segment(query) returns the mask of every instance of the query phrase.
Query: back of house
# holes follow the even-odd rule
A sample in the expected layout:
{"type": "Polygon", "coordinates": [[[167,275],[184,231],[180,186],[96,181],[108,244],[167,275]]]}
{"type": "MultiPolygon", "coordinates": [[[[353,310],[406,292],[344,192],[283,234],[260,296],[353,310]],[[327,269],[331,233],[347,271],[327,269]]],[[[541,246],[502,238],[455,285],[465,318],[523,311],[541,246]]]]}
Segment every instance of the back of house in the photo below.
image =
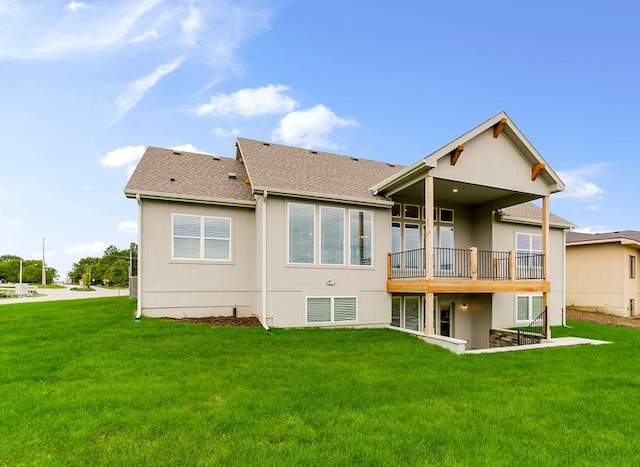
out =
{"type": "Polygon", "coordinates": [[[139,310],[146,316],[196,317],[229,315],[258,316],[265,327],[345,326],[356,327],[390,327],[470,348],[486,348],[494,330],[527,325],[544,315],[544,328],[561,322],[563,309],[564,235],[573,224],[549,213],[549,195],[564,189],[562,182],[507,116],[502,112],[409,167],[238,137],[234,159],[149,147],[125,188],[126,196],[136,199],[139,207],[139,310]]]}

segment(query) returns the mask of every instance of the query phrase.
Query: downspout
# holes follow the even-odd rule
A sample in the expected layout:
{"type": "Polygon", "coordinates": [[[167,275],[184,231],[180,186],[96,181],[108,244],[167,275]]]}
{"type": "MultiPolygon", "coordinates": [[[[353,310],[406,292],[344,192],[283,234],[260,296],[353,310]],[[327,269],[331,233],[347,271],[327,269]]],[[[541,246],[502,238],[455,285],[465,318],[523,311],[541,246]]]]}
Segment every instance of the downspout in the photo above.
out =
{"type": "Polygon", "coordinates": [[[137,311],[135,321],[139,321],[141,317],[142,312],[141,299],[142,295],[141,290],[142,290],[141,277],[141,263],[140,259],[141,249],[141,241],[142,235],[141,230],[142,226],[141,203],[141,199],[139,193],[136,194],[136,199],[138,206],[138,239],[137,258],[137,311]]]}
{"type": "Polygon", "coordinates": [[[270,331],[266,321],[267,315],[267,250],[266,252],[267,242],[266,238],[267,232],[266,224],[267,220],[267,204],[266,202],[268,194],[266,188],[263,192],[262,227],[262,320],[262,324],[266,331],[270,331]]]}

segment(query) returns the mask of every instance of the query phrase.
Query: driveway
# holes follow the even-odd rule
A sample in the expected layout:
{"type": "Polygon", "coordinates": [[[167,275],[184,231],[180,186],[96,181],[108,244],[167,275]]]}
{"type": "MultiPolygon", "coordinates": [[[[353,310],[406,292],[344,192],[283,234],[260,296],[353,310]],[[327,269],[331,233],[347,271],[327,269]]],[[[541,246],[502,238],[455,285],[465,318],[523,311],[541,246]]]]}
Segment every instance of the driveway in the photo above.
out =
{"type": "Polygon", "coordinates": [[[65,288],[47,289],[38,289],[39,296],[35,297],[5,298],[0,298],[0,305],[14,303],[27,303],[45,301],[68,300],[90,298],[110,297],[119,296],[129,296],[129,289],[108,289],[95,286],[93,291],[75,291],[71,290],[71,286],[65,286],[65,288]]]}

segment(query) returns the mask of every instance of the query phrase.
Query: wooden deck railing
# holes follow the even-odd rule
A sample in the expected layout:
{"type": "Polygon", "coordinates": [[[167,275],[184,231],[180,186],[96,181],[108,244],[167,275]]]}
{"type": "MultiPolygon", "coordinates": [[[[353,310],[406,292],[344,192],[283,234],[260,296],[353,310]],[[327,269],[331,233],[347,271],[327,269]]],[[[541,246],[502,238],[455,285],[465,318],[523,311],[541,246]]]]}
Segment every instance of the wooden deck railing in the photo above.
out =
{"type": "MultiPolygon", "coordinates": [[[[484,280],[545,280],[543,272],[544,255],[539,253],[517,253],[512,250],[507,252],[478,250],[475,246],[467,250],[463,249],[433,248],[433,268],[432,277],[437,278],[484,280]]],[[[422,278],[427,277],[426,270],[426,250],[422,248],[396,253],[388,253],[387,264],[388,279],[422,278]]]]}

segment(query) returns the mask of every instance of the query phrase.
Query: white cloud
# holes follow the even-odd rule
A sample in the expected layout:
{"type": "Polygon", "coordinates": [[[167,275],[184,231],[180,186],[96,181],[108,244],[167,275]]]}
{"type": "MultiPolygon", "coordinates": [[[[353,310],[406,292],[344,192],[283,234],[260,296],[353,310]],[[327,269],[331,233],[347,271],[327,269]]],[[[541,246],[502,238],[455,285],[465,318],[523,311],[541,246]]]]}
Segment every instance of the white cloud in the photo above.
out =
{"type": "Polygon", "coordinates": [[[66,5],[66,9],[69,11],[74,12],[83,9],[88,9],[89,7],[88,3],[71,1],[70,3],[66,5]]]}
{"type": "Polygon", "coordinates": [[[25,222],[24,220],[16,219],[9,219],[4,222],[10,227],[17,227],[25,224],[25,222]]]}
{"type": "Polygon", "coordinates": [[[181,151],[204,154],[210,154],[208,153],[200,150],[193,145],[189,143],[183,145],[170,147],[170,149],[180,151],[181,151]]]}
{"type": "Polygon", "coordinates": [[[188,53],[189,57],[205,62],[219,70],[236,67],[234,53],[243,41],[267,28],[272,12],[269,5],[235,1],[199,2],[180,0],[115,0],[95,2],[69,1],[61,8],[60,2],[48,0],[1,0],[0,5],[0,59],[31,60],[53,60],[74,54],[90,52],[96,53],[108,48],[119,48],[151,38],[163,38],[155,44],[158,50],[169,54],[188,53]]]}
{"type": "Polygon", "coordinates": [[[598,201],[602,199],[607,192],[590,179],[596,177],[605,171],[610,166],[604,162],[590,165],[564,171],[558,171],[558,174],[565,184],[566,190],[555,195],[558,198],[566,198],[575,199],[581,201],[598,201]]]}
{"type": "Polygon", "coordinates": [[[133,30],[139,22],[166,0],[138,0],[134,2],[123,0],[94,3],[89,9],[87,3],[71,1],[62,11],[58,3],[45,0],[30,0],[5,9],[4,14],[0,15],[0,29],[3,33],[0,37],[0,58],[23,60],[27,59],[50,60],[81,52],[99,51],[122,42],[123,38],[133,30]],[[81,9],[83,15],[78,15],[81,9]]]}
{"type": "Polygon", "coordinates": [[[159,35],[157,29],[153,29],[148,31],[147,31],[134,37],[127,42],[132,43],[140,43],[151,39],[155,39],[159,37],[159,35]]]}
{"type": "Polygon", "coordinates": [[[105,242],[101,241],[95,241],[91,243],[80,242],[74,245],[67,248],[62,252],[65,254],[74,254],[89,255],[89,256],[98,254],[103,252],[106,248],[105,242]]]}
{"type": "Polygon", "coordinates": [[[189,4],[189,14],[186,18],[181,21],[181,27],[184,34],[184,39],[186,44],[192,46],[196,45],[197,39],[196,41],[197,34],[201,29],[203,25],[202,13],[199,9],[195,8],[193,4],[189,4]]]}
{"type": "Polygon", "coordinates": [[[218,127],[211,131],[214,135],[221,138],[233,136],[237,136],[241,134],[241,132],[238,128],[234,127],[233,129],[229,130],[225,130],[224,128],[218,127]]]}
{"type": "Polygon", "coordinates": [[[581,233],[586,233],[590,234],[606,232],[612,231],[611,230],[603,226],[597,225],[593,226],[588,226],[575,228],[573,231],[581,233]]]}
{"type": "Polygon", "coordinates": [[[146,92],[150,89],[164,76],[172,72],[184,61],[184,56],[169,62],[158,66],[152,73],[129,84],[128,88],[122,95],[117,98],[116,102],[118,109],[118,119],[120,119],[133,107],[140,101],[146,92]]]}
{"type": "Polygon", "coordinates": [[[116,149],[107,153],[99,162],[102,166],[109,167],[119,167],[137,163],[144,153],[145,147],[141,145],[137,146],[129,146],[116,149]]]}
{"type": "Polygon", "coordinates": [[[220,93],[211,97],[209,103],[202,105],[195,110],[196,115],[208,115],[223,116],[227,115],[244,116],[253,116],[267,114],[274,114],[290,112],[298,106],[298,102],[284,93],[290,89],[284,85],[271,85],[258,88],[251,88],[243,89],[231,94],[226,94],[220,93]]]}
{"type": "Polygon", "coordinates": [[[137,233],[138,231],[138,223],[135,221],[127,220],[119,223],[117,227],[118,231],[120,231],[126,233],[137,233]]]}
{"type": "Polygon", "coordinates": [[[335,113],[322,104],[319,104],[309,109],[292,112],[286,115],[281,119],[277,128],[273,130],[272,137],[287,144],[308,148],[317,147],[322,147],[335,149],[340,146],[330,140],[330,136],[335,129],[341,127],[355,127],[359,126],[359,122],[355,119],[338,117],[335,113]]]}

